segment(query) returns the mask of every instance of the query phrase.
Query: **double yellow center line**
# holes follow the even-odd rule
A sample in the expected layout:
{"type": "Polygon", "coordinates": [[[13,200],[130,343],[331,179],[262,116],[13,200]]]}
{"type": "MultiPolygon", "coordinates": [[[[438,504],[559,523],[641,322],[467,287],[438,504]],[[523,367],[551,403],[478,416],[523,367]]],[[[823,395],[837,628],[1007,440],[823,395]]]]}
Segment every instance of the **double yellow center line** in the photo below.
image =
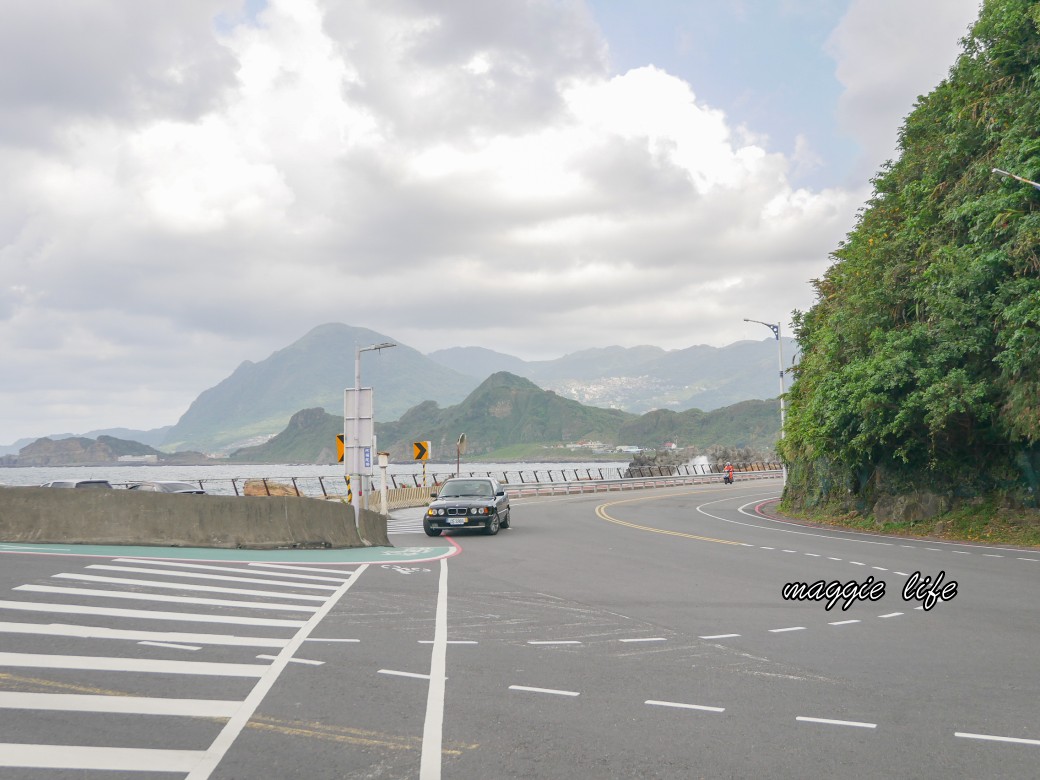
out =
{"type": "Polygon", "coordinates": [[[720,539],[636,524],[624,521],[612,516],[606,512],[607,508],[617,505],[641,501],[651,501],[674,497],[675,493],[667,496],[643,497],[620,500],[606,503],[596,507],[595,513],[599,518],[612,523],[637,530],[679,537],[693,540],[732,545],[742,546],[741,542],[720,539]]]}

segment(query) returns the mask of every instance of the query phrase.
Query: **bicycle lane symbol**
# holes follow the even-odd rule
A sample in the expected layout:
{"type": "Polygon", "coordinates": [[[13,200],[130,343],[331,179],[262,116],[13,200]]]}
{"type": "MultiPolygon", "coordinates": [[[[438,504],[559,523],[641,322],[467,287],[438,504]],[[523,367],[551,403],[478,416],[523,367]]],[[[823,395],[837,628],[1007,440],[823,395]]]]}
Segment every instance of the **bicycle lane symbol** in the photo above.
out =
{"type": "Polygon", "coordinates": [[[405,575],[422,572],[430,572],[431,570],[427,568],[417,567],[407,567],[391,564],[384,564],[380,568],[392,570],[405,575]]]}

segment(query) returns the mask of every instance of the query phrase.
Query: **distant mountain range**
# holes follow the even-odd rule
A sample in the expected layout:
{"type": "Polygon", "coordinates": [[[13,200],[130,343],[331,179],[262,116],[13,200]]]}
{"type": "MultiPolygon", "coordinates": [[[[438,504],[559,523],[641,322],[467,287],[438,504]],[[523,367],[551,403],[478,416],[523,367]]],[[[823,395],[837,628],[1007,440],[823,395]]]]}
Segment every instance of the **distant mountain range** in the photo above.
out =
{"type": "MultiPolygon", "coordinates": [[[[620,444],[659,449],[668,443],[705,450],[715,447],[744,448],[765,454],[772,452],[779,434],[779,415],[776,401],[747,401],[710,412],[695,410],[676,412],[661,410],[638,415],[622,411],[589,407],[540,388],[529,380],[501,371],[489,377],[460,404],[442,410],[435,402],[423,402],[394,423],[377,423],[375,427],[379,450],[390,452],[392,462],[411,461],[414,441],[430,441],[433,460],[454,460],[459,436],[466,433],[466,458],[488,460],[547,459],[560,454],[562,445],[598,441],[604,449],[620,444]]],[[[343,431],[343,418],[313,407],[295,414],[286,429],[266,443],[236,451],[231,460],[255,463],[335,463],[335,437],[343,431]]],[[[592,456],[592,449],[584,449],[586,459],[592,456]]]]}
{"type": "MultiPolygon", "coordinates": [[[[676,351],[650,346],[593,348],[547,361],[528,361],[484,348],[456,347],[424,355],[404,344],[378,352],[365,352],[361,360],[363,386],[375,387],[375,420],[387,424],[427,401],[443,407],[458,404],[491,375],[502,372],[528,379],[540,388],[590,407],[638,415],[654,409],[681,412],[693,409],[709,411],[747,400],[775,398],[778,394],[776,341],[769,339],[761,341],[741,341],[725,347],[696,346],[676,351]]],[[[175,425],[150,431],[107,429],[89,433],[143,442],[166,452],[194,450],[217,455],[264,442],[285,429],[295,412],[316,407],[342,419],[343,389],[354,384],[355,347],[394,341],[389,335],[332,322],[315,328],[300,339],[259,362],[244,361],[229,377],[201,393],[175,425]]],[[[0,449],[0,455],[15,454],[32,440],[28,439],[0,449]]],[[[794,355],[794,340],[784,339],[785,354],[794,355]]],[[[49,436],[51,440],[70,437],[69,433],[49,436]]]]}
{"type": "MultiPolygon", "coordinates": [[[[411,461],[414,441],[429,441],[432,460],[454,460],[459,435],[466,433],[466,458],[489,460],[565,460],[576,457],[586,460],[607,453],[619,444],[658,450],[669,444],[706,451],[715,448],[742,449],[767,454],[773,450],[780,428],[776,401],[748,401],[708,412],[695,409],[682,412],[658,410],[639,415],[619,410],[591,407],[540,388],[527,379],[502,371],[487,378],[459,404],[442,409],[435,401],[423,401],[394,422],[375,423],[378,450],[390,452],[393,462],[411,461]]],[[[343,414],[331,414],[318,406],[296,412],[282,431],[262,444],[241,448],[230,454],[231,463],[336,463],[336,436],[343,432],[343,414]]],[[[208,460],[198,452],[163,453],[142,443],[101,435],[96,440],[78,437],[55,440],[44,437],[23,448],[11,466],[58,466],[114,463],[127,456],[146,462],[200,464],[208,460]]]]}

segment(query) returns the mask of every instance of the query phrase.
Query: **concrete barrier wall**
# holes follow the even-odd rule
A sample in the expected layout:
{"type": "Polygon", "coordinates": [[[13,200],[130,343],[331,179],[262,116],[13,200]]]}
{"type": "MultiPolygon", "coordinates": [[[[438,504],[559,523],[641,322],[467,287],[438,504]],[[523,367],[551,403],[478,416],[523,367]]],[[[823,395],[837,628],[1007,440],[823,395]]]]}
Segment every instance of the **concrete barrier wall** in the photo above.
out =
{"type": "Polygon", "coordinates": [[[366,538],[363,542],[351,506],[340,502],[296,497],[242,497],[145,493],[115,489],[66,489],[31,487],[0,487],[0,540],[10,542],[140,545],[260,549],[283,548],[345,548],[388,545],[385,516],[367,511],[361,525],[366,538]]]}

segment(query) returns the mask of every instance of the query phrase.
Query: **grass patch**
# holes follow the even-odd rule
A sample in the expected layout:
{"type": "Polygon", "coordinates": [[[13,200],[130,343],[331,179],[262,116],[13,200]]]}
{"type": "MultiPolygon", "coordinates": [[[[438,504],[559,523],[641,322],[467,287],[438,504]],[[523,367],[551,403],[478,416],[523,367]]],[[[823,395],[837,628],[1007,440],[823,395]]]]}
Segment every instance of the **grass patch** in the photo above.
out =
{"type": "Polygon", "coordinates": [[[822,526],[831,526],[871,533],[885,534],[910,538],[925,538],[1025,547],[1040,548],[1040,509],[1011,509],[1000,506],[995,499],[979,499],[962,505],[933,519],[922,522],[895,522],[877,523],[870,517],[858,513],[825,508],[809,511],[798,511],[781,503],[780,510],[785,516],[822,526]]]}

